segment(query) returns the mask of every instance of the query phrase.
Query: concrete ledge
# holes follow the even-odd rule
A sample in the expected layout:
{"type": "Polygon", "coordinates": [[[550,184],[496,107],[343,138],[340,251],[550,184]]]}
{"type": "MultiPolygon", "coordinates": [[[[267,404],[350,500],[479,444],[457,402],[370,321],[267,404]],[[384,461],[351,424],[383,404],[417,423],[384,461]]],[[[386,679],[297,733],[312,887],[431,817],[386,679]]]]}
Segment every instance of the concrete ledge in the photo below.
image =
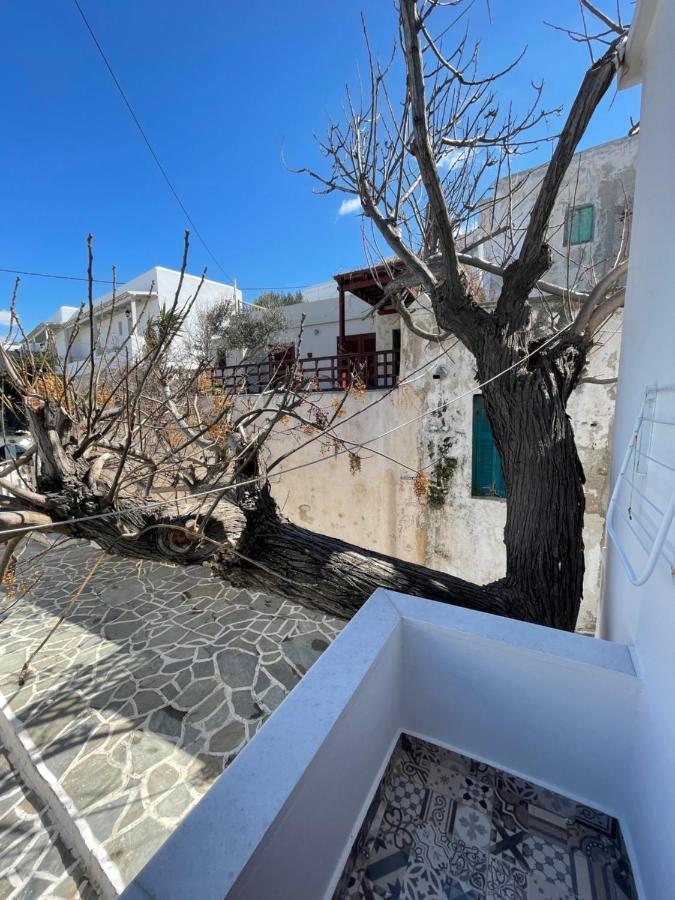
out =
{"type": "Polygon", "coordinates": [[[400,650],[395,636],[401,619],[384,592],[377,592],[339,635],[191,813],[124,892],[123,899],[184,900],[189,897],[212,900],[274,896],[275,900],[298,900],[294,882],[301,870],[306,897],[318,898],[324,894],[336,865],[335,846],[342,853],[346,837],[359,822],[368,793],[397,734],[399,691],[394,681],[400,668],[400,650]],[[262,868],[257,861],[261,846],[270,864],[262,868]],[[287,838],[289,824],[295,837],[290,847],[287,838]],[[355,728],[360,737],[357,747],[352,740],[355,728]]]}
{"type": "Polygon", "coordinates": [[[123,900],[182,900],[193,896],[208,900],[273,897],[277,900],[316,900],[330,897],[393,746],[401,731],[415,734],[520,775],[625,819],[622,787],[633,749],[632,734],[625,724],[634,717],[641,688],[627,647],[388,592],[377,591],[124,893],[123,900]]]}
{"type": "Polygon", "coordinates": [[[93,834],[90,828],[58,781],[42,760],[41,754],[22,725],[12,711],[5,695],[0,690],[0,740],[14,766],[25,783],[42,801],[62,840],[79,862],[88,878],[106,900],[116,899],[124,887],[119,871],[93,834]]]}
{"type": "Polygon", "coordinates": [[[387,591],[387,596],[403,620],[417,623],[496,642],[563,660],[567,659],[576,665],[583,664],[601,668],[633,677],[637,675],[630,649],[625,645],[498,616],[466,609],[393,592],[387,591]]]}

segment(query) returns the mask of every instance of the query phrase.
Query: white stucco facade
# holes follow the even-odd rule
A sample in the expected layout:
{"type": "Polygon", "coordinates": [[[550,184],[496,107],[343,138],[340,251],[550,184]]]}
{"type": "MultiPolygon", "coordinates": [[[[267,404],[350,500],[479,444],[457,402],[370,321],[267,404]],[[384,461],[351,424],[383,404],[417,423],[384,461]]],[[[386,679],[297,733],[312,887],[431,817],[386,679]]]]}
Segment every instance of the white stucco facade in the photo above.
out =
{"type": "MultiPolygon", "coordinates": [[[[290,306],[283,310],[288,327],[279,337],[279,343],[294,343],[298,338],[300,319],[304,317],[302,342],[299,353],[302,358],[332,356],[337,355],[339,330],[338,311],[338,291],[334,281],[318,285],[303,292],[303,303],[290,306]]],[[[388,350],[392,348],[391,330],[395,327],[401,328],[399,315],[377,316],[369,304],[346,291],[345,298],[345,335],[350,336],[360,334],[375,334],[376,350],[388,350]]]]}
{"type": "MultiPolygon", "coordinates": [[[[675,38],[675,5],[664,0],[641,0],[630,37],[620,83],[622,87],[642,84],[640,136],[633,229],[619,375],[612,474],[615,481],[647,388],[656,387],[656,418],[675,422],[675,393],[662,389],[675,383],[675,305],[672,298],[675,279],[672,213],[675,203],[675,174],[672,163],[675,140],[675,94],[672,71],[672,49],[675,38]]],[[[661,553],[653,574],[642,587],[632,585],[615,546],[608,547],[607,580],[600,630],[606,638],[632,644],[643,684],[644,697],[639,714],[629,725],[635,735],[636,749],[630,769],[626,772],[626,801],[635,822],[636,851],[643,861],[645,898],[670,897],[675,873],[672,851],[672,835],[675,828],[675,778],[673,774],[675,665],[672,640],[675,633],[675,576],[670,564],[675,528],[671,527],[668,547],[661,553]]],[[[663,510],[675,492],[675,473],[649,459],[637,482],[642,491],[656,497],[663,510]]],[[[675,466],[675,426],[653,426],[650,456],[675,466]]],[[[624,528],[618,536],[637,569],[644,564],[646,552],[632,543],[624,528]]]]}
{"type": "MultiPolygon", "coordinates": [[[[180,272],[157,266],[121,285],[116,290],[114,303],[112,291],[95,300],[94,326],[99,358],[103,352],[111,359],[121,347],[123,358],[135,359],[144,344],[144,336],[149,322],[158,318],[163,310],[167,311],[172,308],[180,280],[180,272]]],[[[58,309],[49,319],[32,329],[27,337],[35,349],[45,349],[51,339],[58,356],[64,359],[69,346],[68,359],[71,367],[78,368],[88,357],[90,346],[90,330],[87,308],[65,306],[58,309]]],[[[242,302],[241,292],[229,285],[205,279],[200,289],[201,277],[185,273],[179,295],[176,311],[190,307],[182,327],[182,334],[189,333],[200,311],[219,301],[242,302]],[[192,302],[199,287],[197,301],[192,302]]],[[[178,354],[183,350],[180,334],[172,347],[172,353],[178,354]]]]}

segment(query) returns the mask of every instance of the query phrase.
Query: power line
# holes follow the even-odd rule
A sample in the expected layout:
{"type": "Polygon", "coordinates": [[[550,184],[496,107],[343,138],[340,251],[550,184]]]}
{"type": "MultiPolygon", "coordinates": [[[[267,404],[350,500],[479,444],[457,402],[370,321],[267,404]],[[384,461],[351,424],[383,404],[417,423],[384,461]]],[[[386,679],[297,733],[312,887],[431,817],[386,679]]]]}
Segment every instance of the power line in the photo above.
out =
{"type": "MultiPolygon", "coordinates": [[[[87,277],[64,274],[60,274],[31,271],[0,267],[0,272],[17,275],[83,282],[88,282],[87,277]]],[[[299,290],[311,286],[310,284],[294,285],[251,286],[236,286],[239,291],[253,291],[257,290],[264,291],[299,290]]],[[[99,279],[95,278],[92,282],[103,284],[111,285],[116,282],[106,279],[99,279]]],[[[116,283],[119,285],[124,285],[124,279],[118,279],[116,283]]]]}
{"type": "Polygon", "coordinates": [[[231,278],[227,273],[205,240],[187,209],[160,160],[126,94],[119,81],[78,0],[72,0],[82,19],[127,109],[163,178],[192,228],[208,254],[227,278],[231,278]]]}
{"type": "MultiPolygon", "coordinates": [[[[178,498],[141,504],[126,510],[112,510],[96,514],[45,524],[4,529],[12,534],[20,534],[39,530],[43,530],[124,515],[125,512],[140,512],[197,499],[217,493],[221,494],[250,485],[259,483],[259,478],[253,478],[245,481],[206,490],[178,498]]],[[[539,352],[572,326],[575,322],[570,322],[529,353],[518,359],[515,363],[474,387],[438,405],[411,419],[405,421],[361,443],[344,439],[345,442],[363,449],[369,445],[403,428],[415,423],[440,410],[444,410],[496,380],[521,365],[528,359],[539,352]]],[[[277,478],[353,451],[348,446],[328,455],[323,455],[282,470],[269,478],[277,478]]]]}
{"type": "MultiPolygon", "coordinates": [[[[12,269],[0,267],[0,272],[18,275],[68,280],[84,282],[88,282],[87,277],[62,274],[47,273],[12,269]]],[[[92,279],[93,283],[113,284],[113,280],[97,279],[92,279]]]]}

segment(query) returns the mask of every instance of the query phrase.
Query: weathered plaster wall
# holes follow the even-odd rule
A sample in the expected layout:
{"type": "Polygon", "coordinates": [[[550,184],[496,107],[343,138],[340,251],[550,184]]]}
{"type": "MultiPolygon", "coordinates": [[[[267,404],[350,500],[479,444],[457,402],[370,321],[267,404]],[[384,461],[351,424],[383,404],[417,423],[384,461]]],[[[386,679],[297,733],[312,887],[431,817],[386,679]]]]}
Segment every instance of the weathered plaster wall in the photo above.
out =
{"type": "MultiPolygon", "coordinates": [[[[286,470],[311,460],[322,459],[319,464],[271,478],[273,493],[284,515],[298,524],[370,548],[416,562],[424,561],[426,537],[423,512],[414,492],[414,478],[419,466],[418,428],[413,424],[373,443],[372,449],[357,450],[361,459],[360,471],[351,472],[348,454],[334,455],[332,450],[316,441],[293,454],[281,467],[286,470]]],[[[422,410],[423,396],[417,387],[404,385],[385,396],[386,391],[370,391],[349,398],[344,407],[344,424],[338,429],[341,439],[362,443],[415,416],[422,410]],[[366,407],[370,407],[349,422],[349,416],[366,407]]],[[[267,446],[271,458],[290,448],[301,446],[309,437],[289,423],[277,432],[267,446]]],[[[329,411],[336,402],[337,394],[314,394],[320,407],[329,411]]]]}
{"type": "MultiPolygon", "coordinates": [[[[620,246],[626,202],[631,208],[635,190],[635,169],[639,137],[635,134],[601,144],[577,153],[563,181],[551,218],[547,239],[552,249],[553,265],[546,273],[545,280],[564,286],[585,290],[612,266],[620,246]],[[571,207],[592,204],[594,209],[593,239],[589,242],[568,246],[564,244],[566,211],[571,207]]],[[[498,203],[493,217],[491,209],[482,216],[480,227],[488,234],[505,223],[511,214],[515,226],[522,235],[538,187],[546,171],[543,166],[512,175],[511,182],[515,187],[511,201],[498,203]]],[[[506,235],[500,235],[481,247],[480,255],[499,264],[511,250],[506,235]]],[[[502,280],[494,276],[485,276],[484,285],[487,301],[496,301],[502,280]]],[[[498,184],[498,197],[506,197],[509,192],[508,182],[503,178],[498,184]]]]}
{"type": "MultiPolygon", "coordinates": [[[[487,582],[503,575],[505,564],[503,537],[507,505],[504,500],[471,496],[472,452],[472,420],[475,362],[468,352],[451,341],[441,347],[427,343],[402,329],[401,366],[402,384],[382,400],[385,391],[369,391],[348,399],[339,436],[361,444],[394,427],[426,415],[358,452],[362,459],[360,472],[351,473],[347,454],[335,456],[315,442],[291,456],[283,465],[285,469],[323,456],[324,462],[273,479],[273,493],[285,516],[299,524],[377,550],[479,582],[487,582]],[[422,470],[431,478],[431,498],[419,499],[414,490],[415,472],[422,470]],[[353,412],[363,410],[356,418],[346,421],[353,412]],[[442,409],[443,404],[461,398],[442,409]]],[[[576,391],[569,408],[586,477],[587,510],[585,532],[587,571],[579,627],[593,631],[599,594],[614,397],[614,385],[584,384],[576,391]]],[[[589,373],[596,377],[612,378],[617,372],[621,317],[604,328],[599,345],[592,351],[589,373]]],[[[308,439],[289,424],[270,443],[271,457],[308,439]]],[[[321,407],[329,409],[336,401],[336,394],[314,395],[321,407]]],[[[400,325],[398,316],[375,316],[389,330],[400,325]]]]}
{"type": "MultiPolygon", "coordinates": [[[[431,476],[434,462],[445,456],[457,461],[447,486],[448,494],[444,505],[435,509],[428,503],[425,516],[427,533],[425,564],[482,583],[502,576],[505,565],[503,533],[506,517],[506,501],[496,498],[472,497],[471,492],[472,466],[472,422],[475,363],[468,351],[450,341],[447,357],[430,366],[423,379],[424,411],[435,409],[455,398],[462,398],[441,411],[428,415],[420,424],[421,466],[431,476]]],[[[604,518],[608,497],[608,475],[615,393],[614,385],[583,384],[575,391],[568,408],[575,432],[579,454],[586,476],[586,512],[584,538],[586,549],[586,573],[584,583],[584,600],[578,626],[593,631],[601,581],[601,552],[604,539],[604,518]]],[[[621,322],[620,313],[603,330],[591,354],[588,370],[593,377],[614,378],[617,372],[621,322]]],[[[406,372],[418,366],[439,352],[405,331],[403,338],[406,372]]],[[[544,325],[546,311],[539,305],[534,305],[535,316],[544,325]]]]}

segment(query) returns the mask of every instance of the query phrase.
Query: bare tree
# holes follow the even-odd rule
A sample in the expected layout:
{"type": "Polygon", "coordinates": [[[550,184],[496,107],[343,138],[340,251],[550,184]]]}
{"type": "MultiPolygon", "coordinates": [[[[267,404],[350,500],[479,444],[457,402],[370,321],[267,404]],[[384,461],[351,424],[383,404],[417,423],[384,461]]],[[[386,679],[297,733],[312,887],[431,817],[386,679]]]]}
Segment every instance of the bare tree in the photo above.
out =
{"type": "MultiPolygon", "coordinates": [[[[505,577],[484,588],[497,611],[505,607],[512,616],[568,629],[574,628],[582,595],[584,567],[584,477],[566,407],[571,394],[578,385],[598,328],[622,305],[628,241],[628,216],[619,253],[590,292],[550,283],[545,277],[552,264],[549,234],[553,209],[566,173],[592,115],[612,82],[626,38],[626,29],[603,15],[601,33],[581,35],[589,46],[603,41],[603,53],[588,69],[555,143],[550,161],[535,189],[524,193],[511,169],[513,158],[546,139],[537,131],[552,113],[541,108],[541,85],[533,85],[532,103],[519,115],[510,103],[501,109],[496,89],[518,61],[497,74],[480,75],[477,45],[470,46],[465,31],[454,45],[451,26],[437,39],[430,30],[433,16],[445,4],[432,0],[399,0],[400,37],[395,53],[402,56],[406,75],[405,86],[397,85],[391,65],[383,67],[372,57],[366,29],[370,80],[358,99],[348,91],[345,121],[333,123],[320,147],[330,166],[327,174],[305,169],[321,184],[320,190],[357,197],[375,235],[405,265],[406,273],[391,284],[389,290],[416,287],[428,298],[437,326],[430,334],[418,328],[401,302],[398,309],[415,333],[432,341],[455,335],[476,359],[476,378],[483,386],[486,408],[504,471],[508,499],[505,535],[507,562],[505,577]],[[532,329],[532,298],[542,294],[562,298],[567,313],[543,338],[532,329]],[[482,303],[471,268],[500,277],[501,289],[494,309],[482,303]],[[501,249],[498,262],[479,257],[473,250],[487,241],[501,249]]],[[[456,22],[461,4],[452,2],[450,12],[456,22]]],[[[460,590],[453,599],[460,604],[466,600],[460,590]]]]}
{"type": "Polygon", "coordinates": [[[585,366],[595,331],[621,303],[626,250],[592,291],[584,293],[548,284],[543,278],[551,263],[546,231],[560,185],[588,121],[611,82],[623,40],[623,31],[586,73],[522,231],[514,209],[490,225],[487,236],[508,235],[511,258],[500,264],[477,259],[469,232],[481,214],[504,207],[489,186],[508,176],[511,156],[547,116],[538,109],[540,89],[536,87],[532,106],[521,116],[499,113],[494,90],[500,76],[478,77],[476,51],[463,38],[450,54],[429,34],[430,17],[444,2],[399,0],[400,42],[406,73],[400,103],[394,102],[386,72],[372,59],[370,87],[359,107],[348,97],[349,122],[331,127],[324,149],[333,171],[321,179],[325,189],[358,196],[365,214],[406,269],[394,282],[397,289],[421,287],[433,308],[437,325],[432,340],[454,335],[474,354],[508,489],[507,573],[500,581],[483,586],[379,554],[290,524],[279,515],[270,493],[268,476],[288,470],[287,460],[300,447],[314,442],[349,458],[351,468],[358,469],[361,447],[336,436],[336,422],[344,423],[345,398],[364,386],[357,370],[329,414],[317,404],[313,384],[296,361],[271,375],[257,394],[244,394],[238,384],[216,383],[203,366],[176,367],[169,349],[186,316],[177,293],[164,321],[138,355],[126,354],[124,345],[108,355],[104,338],[94,336],[90,244],[90,298],[80,322],[90,333],[89,358],[73,372],[67,356],[55,366],[26,352],[17,360],[0,348],[7,378],[22,401],[40,464],[40,477],[33,489],[4,486],[13,497],[0,499],[0,524],[9,562],[28,525],[93,540],[105,551],[139,559],[163,559],[184,565],[206,564],[233,584],[270,591],[346,618],[354,613],[378,585],[488,612],[573,629],[582,595],[584,480],[565,406],[585,366]],[[546,340],[534,343],[530,323],[530,295],[535,289],[564,295],[572,316],[546,340]],[[494,311],[482,306],[466,266],[479,266],[502,278],[502,289],[494,311]],[[273,461],[265,451],[269,436],[280,427],[296,429],[298,445],[273,461]]]}
{"type": "MultiPolygon", "coordinates": [[[[419,593],[449,597],[452,586],[460,581],[293,526],[278,515],[267,481],[301,447],[314,443],[325,453],[345,454],[353,472],[360,467],[359,445],[342,440],[335,432],[336,422],[345,422],[345,403],[350,394],[364,391],[363,372],[352,370],[346,390],[335,397],[328,411],[318,402],[312,375],[306,377],[297,361],[303,332],[301,327],[293,363],[269,370],[267,383],[257,385],[258,393],[247,393],[236,379],[230,385],[202,363],[189,368],[176,364],[171,349],[200,293],[180,299],[188,249],[187,236],[181,276],[173,302],[130,354],[129,347],[138,336],[134,325],[124,343],[113,345],[102,332],[90,339],[88,359],[76,364],[54,352],[34,354],[24,338],[24,352],[13,356],[0,346],[6,378],[21,401],[35,446],[0,470],[0,485],[10,496],[0,497],[0,536],[7,545],[0,566],[0,579],[15,557],[21,540],[34,529],[92,540],[109,553],[137,559],[164,559],[180,565],[207,564],[233,584],[272,591],[340,616],[351,616],[379,584],[419,593]],[[17,487],[5,477],[11,468],[21,469],[34,454],[40,459],[38,484],[17,487]],[[273,460],[263,451],[270,435],[281,427],[297,436],[297,444],[273,460]]],[[[78,316],[69,343],[78,329],[94,335],[95,308],[92,302],[78,316]]],[[[476,588],[476,605],[485,607],[476,588]]],[[[22,333],[16,315],[12,327],[22,333]]]]}

